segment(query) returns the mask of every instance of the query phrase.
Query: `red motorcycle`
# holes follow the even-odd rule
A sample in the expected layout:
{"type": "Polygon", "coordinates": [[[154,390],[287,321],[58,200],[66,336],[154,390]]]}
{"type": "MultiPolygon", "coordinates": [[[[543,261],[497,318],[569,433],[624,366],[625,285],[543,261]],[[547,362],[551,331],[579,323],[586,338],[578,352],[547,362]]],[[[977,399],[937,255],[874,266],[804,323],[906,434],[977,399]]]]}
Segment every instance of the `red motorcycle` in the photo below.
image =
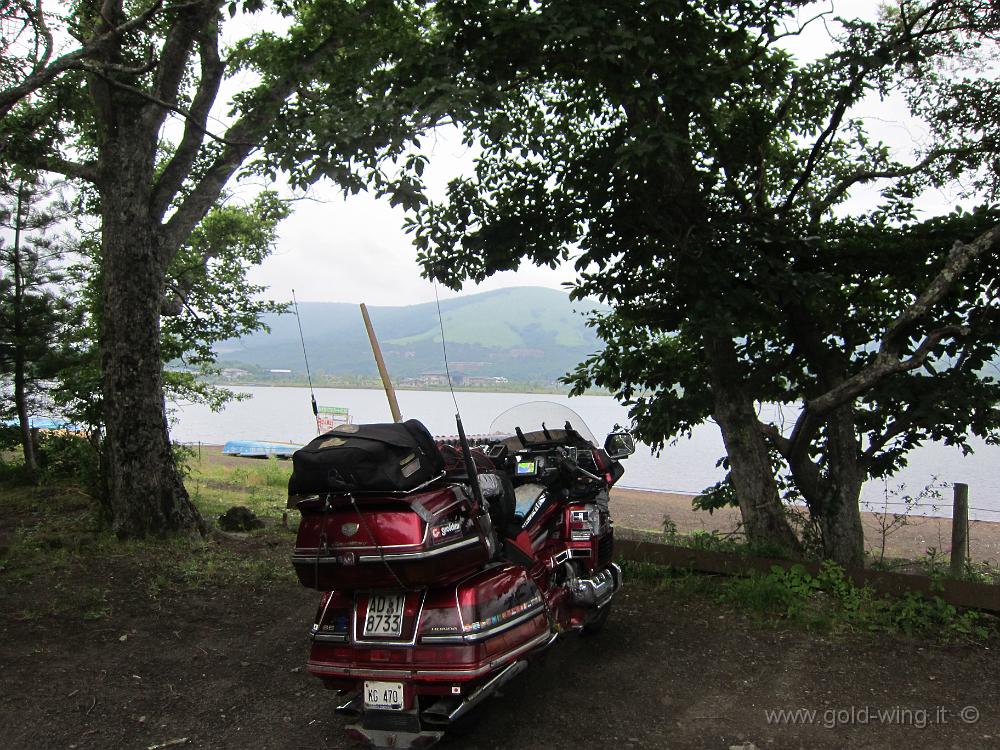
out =
{"type": "Polygon", "coordinates": [[[300,509],[301,519],[292,561],[302,584],[324,592],[311,630],[312,644],[307,670],[344,697],[336,711],[353,719],[346,732],[377,747],[426,748],[527,666],[529,660],[568,632],[595,632],[605,623],[622,580],[621,569],[613,562],[613,530],[608,508],[609,489],[624,473],[619,460],[634,452],[632,437],[623,431],[610,434],[601,449],[582,419],[566,406],[540,401],[515,407],[495,419],[489,435],[469,447],[459,422],[460,440],[435,441],[416,419],[400,424],[342,425],[295,453],[288,506],[300,509]]]}

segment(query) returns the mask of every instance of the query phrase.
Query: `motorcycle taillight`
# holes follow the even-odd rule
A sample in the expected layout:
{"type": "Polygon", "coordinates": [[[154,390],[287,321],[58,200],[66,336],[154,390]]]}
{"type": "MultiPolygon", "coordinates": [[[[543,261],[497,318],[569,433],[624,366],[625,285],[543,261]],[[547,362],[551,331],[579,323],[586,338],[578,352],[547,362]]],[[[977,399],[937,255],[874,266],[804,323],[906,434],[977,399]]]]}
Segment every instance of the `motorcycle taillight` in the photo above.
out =
{"type": "Polygon", "coordinates": [[[319,640],[346,640],[353,606],[351,599],[337,592],[327,592],[323,596],[312,630],[313,637],[319,640]]]}
{"type": "Polygon", "coordinates": [[[458,635],[462,634],[462,629],[453,589],[428,593],[419,627],[420,637],[458,635]]]}
{"type": "Polygon", "coordinates": [[[460,589],[458,595],[459,608],[463,625],[463,630],[467,630],[471,629],[471,624],[479,622],[485,615],[488,603],[481,600],[481,591],[476,587],[466,587],[460,589]]]}

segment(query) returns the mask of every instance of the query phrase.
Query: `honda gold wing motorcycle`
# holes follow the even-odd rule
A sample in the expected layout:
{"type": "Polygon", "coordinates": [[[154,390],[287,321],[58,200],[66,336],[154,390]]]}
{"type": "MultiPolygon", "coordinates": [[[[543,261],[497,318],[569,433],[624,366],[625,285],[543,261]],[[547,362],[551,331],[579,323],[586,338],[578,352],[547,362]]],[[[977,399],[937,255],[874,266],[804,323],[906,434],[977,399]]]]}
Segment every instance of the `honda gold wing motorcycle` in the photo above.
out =
{"type": "Polygon", "coordinates": [[[302,513],[292,560],[301,584],[322,592],[312,629],[308,671],[341,696],[336,711],[350,719],[346,732],[377,747],[414,748],[430,746],[512,678],[525,670],[531,658],[573,631],[594,632],[604,624],[622,582],[621,570],[613,561],[613,535],[608,492],[624,473],[620,460],[635,451],[630,434],[614,431],[601,447],[581,418],[566,406],[539,401],[512,408],[495,419],[488,435],[468,445],[459,421],[460,438],[436,440],[416,419],[394,424],[344,424],[312,441],[294,454],[288,504],[302,513]]]}

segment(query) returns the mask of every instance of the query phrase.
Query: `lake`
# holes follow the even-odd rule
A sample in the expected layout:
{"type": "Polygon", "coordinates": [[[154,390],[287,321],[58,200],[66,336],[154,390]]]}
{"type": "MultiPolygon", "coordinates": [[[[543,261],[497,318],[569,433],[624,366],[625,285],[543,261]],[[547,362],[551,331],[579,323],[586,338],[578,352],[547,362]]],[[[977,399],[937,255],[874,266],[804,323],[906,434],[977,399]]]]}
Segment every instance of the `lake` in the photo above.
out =
{"type": "MultiPolygon", "coordinates": [[[[247,401],[232,403],[218,415],[199,404],[174,404],[172,435],[178,442],[220,444],[232,439],[252,439],[304,443],[317,434],[307,388],[244,386],[234,389],[250,395],[247,401]]],[[[973,440],[974,454],[964,457],[958,449],[933,442],[911,452],[909,466],[888,482],[889,493],[902,484],[906,493],[915,494],[934,480],[946,484],[939,508],[921,507],[922,514],[949,516],[951,512],[951,482],[965,482],[970,485],[970,517],[1000,521],[1000,478],[996,475],[1000,460],[1000,447],[973,440]]],[[[691,437],[678,440],[656,456],[644,445],[625,464],[627,472],[620,484],[628,487],[695,494],[723,477],[723,471],[714,465],[725,452],[719,430],[713,422],[696,427],[691,437]]],[[[566,404],[579,413],[600,440],[617,424],[627,425],[626,409],[609,396],[569,397],[545,394],[458,392],[456,396],[467,434],[486,433],[494,418],[508,408],[529,401],[550,401],[566,404]]],[[[455,407],[450,393],[439,391],[399,391],[397,395],[404,418],[418,417],[433,434],[455,434],[455,407]]],[[[391,421],[385,394],[380,390],[318,388],[315,392],[319,405],[348,407],[355,422],[391,421]]],[[[867,509],[882,509],[886,496],[885,482],[866,483],[861,495],[867,509]]],[[[796,412],[784,409],[785,424],[790,426],[796,412]]]]}

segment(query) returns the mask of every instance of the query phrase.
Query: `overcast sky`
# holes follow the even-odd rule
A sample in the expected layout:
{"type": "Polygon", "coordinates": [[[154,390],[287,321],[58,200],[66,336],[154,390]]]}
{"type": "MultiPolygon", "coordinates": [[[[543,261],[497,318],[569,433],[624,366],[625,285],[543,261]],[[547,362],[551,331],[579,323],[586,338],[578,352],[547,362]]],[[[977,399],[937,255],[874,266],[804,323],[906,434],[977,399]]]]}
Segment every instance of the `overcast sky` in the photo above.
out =
{"type": "MultiPolygon", "coordinates": [[[[366,302],[371,305],[404,305],[434,300],[433,284],[421,277],[409,237],[402,231],[404,212],[366,194],[344,198],[330,185],[320,184],[311,191],[312,200],[298,201],[294,214],[281,225],[279,241],[272,257],[250,273],[251,281],[269,286],[271,298],[289,301],[293,287],[300,301],[366,302]]],[[[914,145],[922,143],[926,134],[919,124],[908,119],[900,102],[870,100],[863,109],[871,132],[893,146],[902,158],[908,157],[914,145]]],[[[457,131],[452,128],[424,141],[431,161],[427,173],[434,194],[441,196],[446,182],[459,175],[471,173],[474,153],[462,145],[457,131]]],[[[569,264],[554,270],[525,265],[516,272],[502,273],[477,286],[467,282],[461,294],[512,286],[536,285],[557,288],[574,277],[569,264]]],[[[823,54],[830,46],[827,29],[817,21],[803,36],[789,40],[788,48],[801,57],[823,54]]],[[[802,20],[833,5],[839,15],[873,17],[878,4],[869,0],[838,0],[816,4],[816,11],[802,10],[802,20]]],[[[955,204],[952,195],[930,196],[922,205],[935,212],[955,204]]],[[[443,287],[439,289],[442,298],[456,295],[443,287]]],[[[867,197],[861,192],[853,199],[862,204],[867,197]]]]}
{"type": "MultiPolygon", "coordinates": [[[[273,299],[288,300],[293,287],[300,301],[366,302],[371,305],[404,305],[434,300],[434,286],[421,276],[410,237],[403,232],[404,211],[365,193],[343,199],[337,189],[321,183],[310,190],[310,198],[294,203],[294,214],[281,224],[276,251],[264,264],[250,273],[251,281],[270,286],[273,299]]],[[[425,173],[434,195],[441,196],[448,181],[463,173],[471,173],[473,157],[455,129],[447,129],[424,141],[431,162],[425,173]]],[[[500,274],[479,286],[467,284],[462,294],[506,287],[533,285],[559,288],[561,283],[572,279],[572,269],[539,269],[528,264],[518,271],[500,274]]],[[[457,295],[439,286],[441,299],[457,295]]]]}

